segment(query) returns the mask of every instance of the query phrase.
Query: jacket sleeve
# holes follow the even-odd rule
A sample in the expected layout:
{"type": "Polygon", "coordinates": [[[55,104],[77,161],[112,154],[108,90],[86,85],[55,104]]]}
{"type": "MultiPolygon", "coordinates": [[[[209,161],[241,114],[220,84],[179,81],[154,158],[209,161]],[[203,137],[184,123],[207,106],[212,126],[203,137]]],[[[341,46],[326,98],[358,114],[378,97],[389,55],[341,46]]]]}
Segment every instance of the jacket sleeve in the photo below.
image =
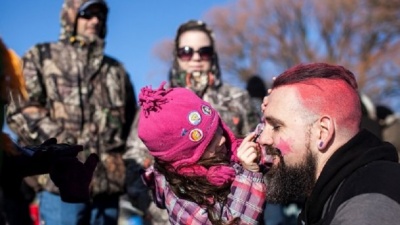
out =
{"type": "Polygon", "coordinates": [[[138,105],[133,84],[131,83],[129,74],[125,72],[125,97],[126,95],[125,104],[125,125],[123,129],[123,140],[127,140],[128,137],[135,118],[137,109],[138,109],[138,105]]]}
{"type": "Polygon", "coordinates": [[[227,208],[226,210],[227,218],[231,217],[233,218],[240,217],[242,224],[258,224],[258,222],[262,216],[266,199],[266,194],[267,188],[264,182],[263,178],[263,174],[260,172],[253,172],[246,170],[241,166],[239,164],[235,164],[234,167],[237,172],[235,179],[232,184],[231,188],[231,192],[228,196],[227,208]]]}
{"type": "Polygon", "coordinates": [[[59,142],[65,142],[74,143],[76,142],[72,136],[65,132],[62,125],[62,121],[55,121],[50,118],[50,110],[46,106],[48,105],[45,86],[45,79],[42,74],[43,61],[41,62],[41,46],[35,46],[26,53],[22,59],[23,61],[23,72],[29,99],[25,100],[18,96],[11,94],[10,102],[7,108],[6,115],[7,124],[18,136],[22,143],[27,144],[39,144],[52,137],[56,137],[59,142]]]}
{"type": "MultiPolygon", "coordinates": [[[[239,164],[235,164],[234,167],[237,172],[237,174],[231,186],[231,192],[228,196],[227,204],[222,207],[222,216],[225,221],[230,221],[236,217],[240,217],[240,224],[259,224],[263,211],[266,198],[266,184],[263,182],[262,173],[256,173],[245,170],[239,164]]],[[[169,214],[170,222],[173,224],[212,224],[208,217],[206,210],[194,202],[178,198],[169,187],[163,175],[159,174],[155,171],[154,172],[153,177],[154,199],[158,206],[167,208],[169,214]]]]}

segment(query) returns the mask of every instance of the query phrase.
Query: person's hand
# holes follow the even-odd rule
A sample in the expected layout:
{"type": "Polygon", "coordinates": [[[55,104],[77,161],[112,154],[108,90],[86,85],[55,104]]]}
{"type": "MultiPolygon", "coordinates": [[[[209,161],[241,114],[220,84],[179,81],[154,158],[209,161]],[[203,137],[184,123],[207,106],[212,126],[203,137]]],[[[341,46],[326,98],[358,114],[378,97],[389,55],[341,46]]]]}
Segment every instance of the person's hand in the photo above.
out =
{"type": "MultiPolygon", "coordinates": [[[[267,91],[267,97],[266,95],[263,99],[263,101],[261,105],[261,112],[265,112],[264,111],[268,103],[268,95],[271,94],[272,90],[270,87],[267,91]]],[[[276,79],[276,77],[273,77],[272,80],[275,81],[276,79]]]]}
{"type": "Polygon", "coordinates": [[[61,143],[57,143],[57,139],[55,138],[50,138],[42,143],[41,145],[36,145],[28,146],[18,149],[22,152],[21,153],[27,156],[31,156],[35,158],[43,158],[50,159],[56,157],[68,156],[73,157],[77,156],[78,153],[83,150],[83,147],[79,145],[74,145],[61,143]]]}
{"type": "Polygon", "coordinates": [[[258,163],[260,155],[260,148],[258,143],[252,141],[255,137],[255,132],[252,132],[245,138],[243,140],[237,151],[237,156],[243,168],[253,172],[259,172],[260,169],[258,163]]]}
{"type": "Polygon", "coordinates": [[[89,186],[92,179],[93,173],[99,160],[99,157],[93,153],[88,157],[85,163],[78,160],[76,156],[79,152],[83,150],[83,146],[70,144],[58,143],[55,137],[47,140],[42,144],[38,146],[27,146],[25,149],[29,155],[30,150],[34,161],[40,161],[48,167],[50,177],[58,188],[59,187],[61,199],[66,202],[84,202],[90,200],[89,186]]]}
{"type": "Polygon", "coordinates": [[[40,145],[33,145],[22,147],[15,144],[15,148],[18,153],[18,157],[16,157],[16,167],[20,173],[22,177],[26,176],[42,174],[48,173],[53,163],[60,158],[68,157],[75,158],[79,152],[83,150],[83,146],[79,145],[61,144],[63,143],[58,144],[56,138],[50,138],[44,142],[40,145]]]}
{"type": "Polygon", "coordinates": [[[52,164],[50,171],[50,177],[59,189],[60,193],[61,199],[66,202],[85,202],[90,199],[90,195],[89,186],[91,182],[93,174],[99,160],[98,154],[91,153],[87,159],[84,163],[80,161],[75,157],[66,156],[64,157],[55,158],[52,164]]]}
{"type": "Polygon", "coordinates": [[[261,104],[261,112],[265,112],[263,111],[266,109],[268,102],[268,96],[266,96],[263,98],[263,102],[261,104]]]}

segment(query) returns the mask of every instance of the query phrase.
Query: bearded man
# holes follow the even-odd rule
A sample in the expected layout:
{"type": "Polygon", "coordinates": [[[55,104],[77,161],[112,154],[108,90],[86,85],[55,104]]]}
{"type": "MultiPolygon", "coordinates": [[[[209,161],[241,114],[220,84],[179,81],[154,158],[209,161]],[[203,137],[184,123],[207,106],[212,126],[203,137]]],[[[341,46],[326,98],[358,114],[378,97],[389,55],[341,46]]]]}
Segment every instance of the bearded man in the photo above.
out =
{"type": "Polygon", "coordinates": [[[265,177],[268,186],[267,201],[281,203],[296,198],[306,197],[305,203],[298,219],[298,224],[340,224],[344,225],[387,224],[398,224],[398,215],[400,215],[400,179],[400,167],[396,150],[393,145],[382,141],[367,130],[360,129],[361,113],[361,107],[355,78],[352,72],[341,66],[322,63],[312,63],[310,64],[301,64],[287,70],[274,80],[272,88],[262,104],[264,124],[264,128],[258,141],[274,158],[272,167],[265,177]]]}

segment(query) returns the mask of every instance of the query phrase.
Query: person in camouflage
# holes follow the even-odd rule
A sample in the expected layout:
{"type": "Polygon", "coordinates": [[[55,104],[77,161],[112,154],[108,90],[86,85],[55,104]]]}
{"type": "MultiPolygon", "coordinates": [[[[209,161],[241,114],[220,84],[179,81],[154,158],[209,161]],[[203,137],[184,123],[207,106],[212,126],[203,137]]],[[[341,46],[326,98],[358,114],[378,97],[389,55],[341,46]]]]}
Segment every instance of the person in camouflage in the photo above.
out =
{"type": "Polygon", "coordinates": [[[9,126],[18,136],[20,143],[26,145],[38,144],[51,137],[56,137],[59,142],[83,145],[84,151],[77,156],[83,161],[91,153],[97,153],[101,159],[95,171],[91,185],[92,200],[82,204],[68,204],[61,201],[58,189],[47,176],[41,176],[39,182],[45,189],[39,194],[41,220],[47,225],[58,224],[117,224],[119,197],[124,191],[125,173],[125,166],[121,156],[125,150],[126,141],[134,116],[137,105],[134,90],[127,73],[122,64],[117,60],[104,54],[108,8],[107,4],[101,0],[65,0],[61,13],[62,29],[59,41],[55,42],[37,44],[23,56],[23,71],[27,86],[28,101],[14,96],[7,110],[7,122],[9,126]]]}
{"type": "MultiPolygon", "coordinates": [[[[255,129],[260,120],[256,108],[252,107],[251,98],[247,91],[222,82],[221,73],[218,60],[218,55],[215,49],[215,42],[212,31],[203,21],[191,20],[179,26],[176,34],[173,55],[173,63],[169,75],[169,86],[174,87],[186,87],[191,89],[200,97],[211,104],[219,113],[222,119],[237,137],[242,138],[255,129]]],[[[153,164],[153,159],[144,144],[138,137],[136,120],[132,126],[131,132],[128,138],[127,151],[124,157],[135,161],[144,168],[146,168],[153,164]]],[[[168,216],[165,210],[158,209],[152,202],[147,213],[152,220],[152,224],[161,225],[168,224],[168,216]]],[[[130,190],[134,190],[139,193],[143,187],[134,185],[138,182],[131,182],[127,184],[130,190]]],[[[137,167],[130,173],[131,174],[137,173],[137,167]]]]}

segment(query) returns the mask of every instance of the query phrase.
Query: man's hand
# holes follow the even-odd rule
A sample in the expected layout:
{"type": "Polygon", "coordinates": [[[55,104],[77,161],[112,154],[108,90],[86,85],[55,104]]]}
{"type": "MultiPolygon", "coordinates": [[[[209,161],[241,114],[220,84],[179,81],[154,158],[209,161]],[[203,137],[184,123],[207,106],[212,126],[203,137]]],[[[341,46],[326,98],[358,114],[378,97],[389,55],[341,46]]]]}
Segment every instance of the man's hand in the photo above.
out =
{"type": "Polygon", "coordinates": [[[268,96],[265,96],[263,99],[263,101],[261,105],[261,112],[264,112],[268,104],[268,96]]]}

